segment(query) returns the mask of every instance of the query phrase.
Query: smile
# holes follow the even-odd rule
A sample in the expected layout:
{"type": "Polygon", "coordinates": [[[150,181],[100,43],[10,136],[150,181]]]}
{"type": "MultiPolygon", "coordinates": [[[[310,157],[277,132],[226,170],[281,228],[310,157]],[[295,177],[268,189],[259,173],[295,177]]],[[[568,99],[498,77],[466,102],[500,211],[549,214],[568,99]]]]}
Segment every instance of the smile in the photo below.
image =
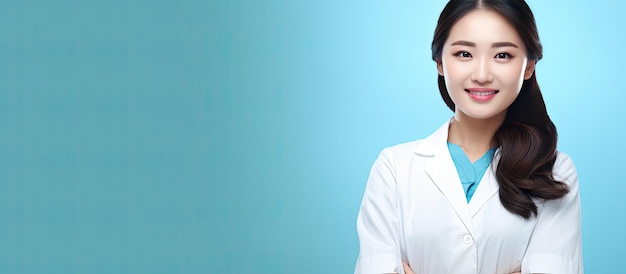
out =
{"type": "Polygon", "coordinates": [[[479,88],[481,89],[465,89],[465,91],[473,95],[478,96],[488,96],[493,95],[499,92],[499,90],[491,89],[479,88]]]}
{"type": "Polygon", "coordinates": [[[472,99],[477,102],[486,102],[492,100],[499,91],[499,90],[488,88],[472,88],[468,89],[464,89],[472,99]]]}

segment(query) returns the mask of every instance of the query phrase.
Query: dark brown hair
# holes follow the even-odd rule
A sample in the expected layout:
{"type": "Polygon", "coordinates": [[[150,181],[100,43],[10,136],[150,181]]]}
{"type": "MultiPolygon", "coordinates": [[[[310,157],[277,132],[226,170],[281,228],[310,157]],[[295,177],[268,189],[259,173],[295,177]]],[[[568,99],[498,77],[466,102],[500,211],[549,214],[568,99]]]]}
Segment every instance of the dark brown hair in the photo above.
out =
{"type": "MultiPolygon", "coordinates": [[[[526,218],[537,214],[537,207],[531,198],[548,199],[555,199],[563,197],[569,190],[566,184],[554,180],[552,171],[556,158],[557,134],[556,128],[548,115],[542,95],[534,73],[529,79],[524,81],[518,96],[508,109],[505,120],[493,137],[493,144],[500,147],[499,158],[496,171],[496,177],[500,187],[499,194],[502,204],[508,211],[526,218]]],[[[480,8],[492,10],[502,15],[517,31],[526,46],[528,59],[537,61],[542,58],[542,46],[540,42],[534,17],[525,0],[450,0],[439,17],[432,44],[432,57],[434,61],[440,62],[444,45],[453,26],[461,17],[474,10],[480,8]]],[[[448,93],[445,83],[444,77],[440,75],[438,79],[439,90],[444,101],[449,108],[454,111],[455,106],[448,93]]]]}

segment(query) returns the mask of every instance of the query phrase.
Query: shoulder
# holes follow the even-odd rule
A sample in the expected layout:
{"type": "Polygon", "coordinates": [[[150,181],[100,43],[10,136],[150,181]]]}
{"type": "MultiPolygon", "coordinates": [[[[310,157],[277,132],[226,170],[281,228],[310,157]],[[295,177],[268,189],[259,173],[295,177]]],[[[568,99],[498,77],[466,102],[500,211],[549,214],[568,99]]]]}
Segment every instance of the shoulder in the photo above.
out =
{"type": "Polygon", "coordinates": [[[567,154],[561,151],[557,151],[557,155],[555,163],[553,169],[553,176],[555,180],[561,181],[571,186],[577,187],[578,182],[578,177],[576,168],[574,163],[571,157],[567,154]]]}
{"type": "Polygon", "coordinates": [[[375,185],[379,182],[383,182],[390,186],[396,184],[399,178],[404,176],[405,172],[409,168],[414,150],[422,140],[417,140],[390,146],[385,148],[379,153],[378,157],[371,167],[370,176],[368,181],[368,185],[375,185]]]}
{"type": "Polygon", "coordinates": [[[424,139],[414,140],[415,141],[406,142],[398,144],[384,148],[380,153],[380,157],[397,160],[409,159],[419,146],[419,145],[424,139]]]}
{"type": "Polygon", "coordinates": [[[432,156],[444,146],[445,148],[450,120],[448,120],[437,130],[425,138],[415,140],[398,144],[384,148],[379,155],[378,160],[386,163],[391,167],[396,167],[396,164],[409,164],[416,154],[423,156],[432,156]]]}
{"type": "Polygon", "coordinates": [[[421,140],[417,140],[398,144],[384,148],[379,154],[378,157],[374,163],[373,168],[377,170],[386,170],[394,174],[394,176],[399,174],[403,174],[403,171],[410,169],[411,163],[415,154],[416,149],[418,148],[423,139],[419,139],[421,140]]]}
{"type": "Polygon", "coordinates": [[[411,141],[398,144],[391,146],[387,147],[382,151],[390,151],[396,153],[405,153],[414,152],[422,141],[423,141],[423,139],[419,139],[417,140],[411,141]]]}

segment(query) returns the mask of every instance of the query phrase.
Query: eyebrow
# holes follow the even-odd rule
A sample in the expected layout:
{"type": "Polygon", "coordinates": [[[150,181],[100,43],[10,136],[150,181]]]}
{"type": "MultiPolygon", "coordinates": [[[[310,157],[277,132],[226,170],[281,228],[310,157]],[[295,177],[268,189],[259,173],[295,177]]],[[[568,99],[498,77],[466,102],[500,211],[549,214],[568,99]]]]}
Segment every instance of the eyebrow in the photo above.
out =
{"type": "MultiPolygon", "coordinates": [[[[505,47],[512,47],[519,48],[517,45],[511,42],[497,42],[492,44],[492,48],[505,47]]],[[[460,45],[465,46],[474,47],[477,45],[473,42],[466,41],[462,40],[460,40],[452,43],[451,45],[460,45]]]]}

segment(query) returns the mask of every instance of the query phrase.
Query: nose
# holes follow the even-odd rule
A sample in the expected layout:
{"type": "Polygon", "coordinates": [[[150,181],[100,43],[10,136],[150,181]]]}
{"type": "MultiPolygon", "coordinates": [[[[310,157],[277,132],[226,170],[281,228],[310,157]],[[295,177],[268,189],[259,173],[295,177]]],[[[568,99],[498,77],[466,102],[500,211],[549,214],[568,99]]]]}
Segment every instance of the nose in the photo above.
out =
{"type": "Polygon", "coordinates": [[[474,69],[474,71],[470,79],[474,82],[482,84],[485,83],[491,83],[493,80],[493,74],[492,76],[489,60],[477,60],[476,65],[474,69]]]}

